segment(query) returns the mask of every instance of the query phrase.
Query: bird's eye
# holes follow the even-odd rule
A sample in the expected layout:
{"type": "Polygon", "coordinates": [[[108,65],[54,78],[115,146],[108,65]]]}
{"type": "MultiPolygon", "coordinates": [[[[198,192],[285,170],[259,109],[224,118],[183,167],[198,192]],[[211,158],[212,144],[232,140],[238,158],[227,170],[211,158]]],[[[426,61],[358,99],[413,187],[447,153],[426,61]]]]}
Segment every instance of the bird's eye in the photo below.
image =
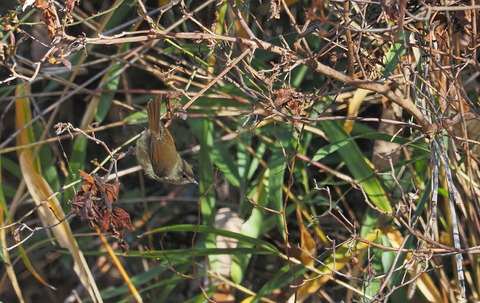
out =
{"type": "Polygon", "coordinates": [[[182,174],[182,178],[185,180],[189,179],[188,178],[187,174],[184,172],[182,174]]]}

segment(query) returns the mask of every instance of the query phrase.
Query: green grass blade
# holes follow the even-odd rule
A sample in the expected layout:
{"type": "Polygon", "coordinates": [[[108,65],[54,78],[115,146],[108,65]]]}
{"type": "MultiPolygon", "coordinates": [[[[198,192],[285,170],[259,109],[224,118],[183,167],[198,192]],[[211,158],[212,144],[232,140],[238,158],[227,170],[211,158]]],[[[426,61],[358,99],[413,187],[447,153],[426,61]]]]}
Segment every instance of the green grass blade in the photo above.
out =
{"type": "Polygon", "coordinates": [[[388,212],[392,212],[392,208],[390,202],[387,197],[386,193],[377,177],[373,173],[370,163],[365,157],[357,145],[336,121],[322,121],[321,126],[331,141],[331,145],[336,147],[338,152],[353,176],[362,186],[366,194],[373,204],[383,211],[388,212]]]}

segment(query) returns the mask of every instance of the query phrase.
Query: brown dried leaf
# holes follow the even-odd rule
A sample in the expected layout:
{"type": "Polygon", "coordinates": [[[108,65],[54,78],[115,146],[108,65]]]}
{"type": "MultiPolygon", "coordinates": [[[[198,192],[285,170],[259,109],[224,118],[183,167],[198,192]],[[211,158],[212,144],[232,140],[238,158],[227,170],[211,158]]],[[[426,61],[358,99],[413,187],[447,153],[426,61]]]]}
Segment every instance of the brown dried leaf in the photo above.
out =
{"type": "Polygon", "coordinates": [[[58,18],[53,2],[50,4],[45,0],[36,0],[35,3],[36,7],[42,12],[43,16],[43,21],[44,21],[47,28],[48,36],[53,39],[55,37],[57,30],[57,24],[60,24],[58,18]]]}
{"type": "Polygon", "coordinates": [[[105,209],[103,214],[102,221],[103,222],[97,222],[102,224],[98,224],[102,232],[107,232],[107,234],[111,235],[112,234],[107,231],[109,231],[110,227],[111,214],[112,214],[110,210],[105,209]]]}
{"type": "Polygon", "coordinates": [[[116,221],[117,222],[114,222],[117,229],[121,227],[122,231],[126,228],[130,230],[134,229],[133,228],[129,214],[122,209],[118,207],[114,207],[113,210],[114,217],[116,221]]]}
{"type": "Polygon", "coordinates": [[[107,202],[111,203],[115,202],[118,198],[118,194],[120,186],[120,184],[121,183],[117,182],[113,184],[105,184],[104,191],[105,191],[106,199],[108,200],[107,202]]]}
{"type": "Polygon", "coordinates": [[[75,3],[79,3],[81,1],[79,0],[66,0],[65,3],[65,8],[66,18],[67,23],[71,23],[73,22],[73,18],[72,15],[75,5],[75,3]]]}
{"type": "Polygon", "coordinates": [[[102,231],[104,230],[108,236],[110,235],[117,239],[119,244],[124,252],[128,250],[128,245],[123,239],[123,235],[127,227],[130,231],[133,228],[129,214],[122,209],[114,206],[113,211],[105,210],[104,217],[105,221],[102,227],[102,231]]]}
{"type": "Polygon", "coordinates": [[[284,104],[290,100],[292,99],[291,92],[291,90],[287,89],[279,89],[276,93],[276,98],[274,102],[275,107],[278,107],[284,104]]]}
{"type": "Polygon", "coordinates": [[[94,184],[94,177],[91,176],[85,172],[81,170],[79,170],[80,174],[84,177],[85,181],[86,181],[90,183],[94,184]]]}
{"type": "Polygon", "coordinates": [[[274,101],[274,106],[280,111],[286,114],[292,114],[296,116],[299,116],[303,114],[304,107],[306,102],[305,98],[302,94],[297,92],[293,89],[280,89],[275,92],[276,98],[274,101]]]}

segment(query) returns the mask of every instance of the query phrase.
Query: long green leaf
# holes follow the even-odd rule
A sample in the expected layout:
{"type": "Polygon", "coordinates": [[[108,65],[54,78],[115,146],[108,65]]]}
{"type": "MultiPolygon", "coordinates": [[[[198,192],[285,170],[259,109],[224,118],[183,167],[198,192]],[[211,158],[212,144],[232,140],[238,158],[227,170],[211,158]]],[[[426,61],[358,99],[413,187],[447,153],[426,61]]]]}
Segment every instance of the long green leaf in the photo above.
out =
{"type": "Polygon", "coordinates": [[[373,204],[383,211],[388,212],[392,212],[392,208],[386,193],[377,177],[373,173],[370,162],[365,157],[357,145],[336,121],[322,121],[321,126],[331,141],[331,146],[336,146],[340,155],[353,176],[362,186],[366,194],[373,204]]]}

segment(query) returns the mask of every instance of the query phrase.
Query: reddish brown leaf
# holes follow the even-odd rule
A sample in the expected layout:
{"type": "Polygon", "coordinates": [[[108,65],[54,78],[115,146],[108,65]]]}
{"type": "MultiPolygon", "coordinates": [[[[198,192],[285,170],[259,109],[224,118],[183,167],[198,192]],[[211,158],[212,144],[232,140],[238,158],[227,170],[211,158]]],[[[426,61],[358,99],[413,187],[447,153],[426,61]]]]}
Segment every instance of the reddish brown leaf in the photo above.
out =
{"type": "Polygon", "coordinates": [[[117,219],[117,222],[122,224],[121,225],[125,228],[127,228],[130,230],[134,229],[133,228],[129,214],[122,209],[117,207],[114,207],[113,209],[114,215],[117,219]]]}
{"type": "Polygon", "coordinates": [[[111,203],[115,202],[118,198],[118,192],[120,187],[120,183],[118,182],[117,182],[113,184],[105,184],[104,190],[105,192],[106,197],[109,203],[111,203]]]}
{"type": "Polygon", "coordinates": [[[108,232],[110,228],[111,212],[107,209],[105,209],[103,215],[102,220],[103,218],[102,222],[97,222],[103,224],[99,224],[99,226],[102,232],[107,232],[107,234],[111,234],[108,232]]]}
{"type": "Polygon", "coordinates": [[[50,4],[45,0],[36,0],[35,3],[36,7],[42,12],[43,16],[43,21],[44,21],[47,28],[47,33],[50,38],[54,38],[56,34],[57,30],[57,24],[60,24],[53,2],[50,4]]]}
{"type": "Polygon", "coordinates": [[[82,175],[85,180],[86,181],[93,184],[94,182],[94,177],[91,176],[85,172],[81,170],[79,170],[80,174],[82,175]]]}

